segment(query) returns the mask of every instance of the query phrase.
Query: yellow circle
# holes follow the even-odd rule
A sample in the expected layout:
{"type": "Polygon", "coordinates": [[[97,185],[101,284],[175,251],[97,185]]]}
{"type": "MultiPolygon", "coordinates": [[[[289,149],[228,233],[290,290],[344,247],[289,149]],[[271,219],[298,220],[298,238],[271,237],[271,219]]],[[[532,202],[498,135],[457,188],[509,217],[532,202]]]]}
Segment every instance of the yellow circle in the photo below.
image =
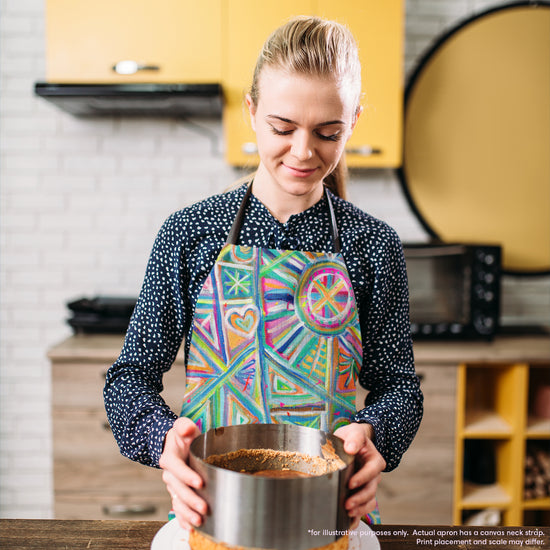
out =
{"type": "Polygon", "coordinates": [[[515,6],[491,12],[469,22],[448,37],[429,57],[412,83],[407,98],[404,134],[404,174],[410,198],[426,224],[444,241],[502,244],[503,248],[503,268],[510,271],[537,272],[550,271],[550,10],[541,6],[515,6]]]}

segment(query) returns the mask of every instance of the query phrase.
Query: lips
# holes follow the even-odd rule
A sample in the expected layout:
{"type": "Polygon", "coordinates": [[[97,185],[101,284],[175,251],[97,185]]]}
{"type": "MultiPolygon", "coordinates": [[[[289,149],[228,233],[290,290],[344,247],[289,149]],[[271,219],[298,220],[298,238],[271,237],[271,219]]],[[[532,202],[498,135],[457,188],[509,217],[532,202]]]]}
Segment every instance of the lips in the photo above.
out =
{"type": "Polygon", "coordinates": [[[316,167],[312,168],[305,168],[290,166],[283,163],[283,165],[288,172],[295,177],[306,178],[312,175],[317,169],[316,167]]]}

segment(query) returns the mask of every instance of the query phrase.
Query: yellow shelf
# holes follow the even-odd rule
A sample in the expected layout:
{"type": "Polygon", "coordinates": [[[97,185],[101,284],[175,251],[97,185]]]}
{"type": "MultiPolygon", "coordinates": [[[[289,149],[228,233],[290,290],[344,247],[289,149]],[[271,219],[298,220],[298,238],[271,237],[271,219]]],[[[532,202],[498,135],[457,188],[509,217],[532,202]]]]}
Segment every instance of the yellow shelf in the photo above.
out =
{"type": "Polygon", "coordinates": [[[511,505],[511,496],[506,492],[504,488],[497,484],[485,485],[480,485],[469,483],[464,483],[464,493],[460,504],[463,509],[473,509],[491,507],[505,507],[511,505]]]}
{"type": "Polygon", "coordinates": [[[529,510],[546,510],[546,509],[550,510],[550,496],[545,498],[532,499],[524,501],[522,505],[524,509],[529,510]]]}
{"type": "Polygon", "coordinates": [[[492,438],[498,438],[511,436],[513,432],[512,427],[509,423],[498,414],[492,411],[480,410],[474,410],[466,414],[465,426],[463,432],[463,436],[469,438],[475,437],[492,438]]]}
{"type": "Polygon", "coordinates": [[[530,416],[527,420],[526,437],[544,438],[545,439],[550,438],[550,419],[541,418],[530,416]]]}

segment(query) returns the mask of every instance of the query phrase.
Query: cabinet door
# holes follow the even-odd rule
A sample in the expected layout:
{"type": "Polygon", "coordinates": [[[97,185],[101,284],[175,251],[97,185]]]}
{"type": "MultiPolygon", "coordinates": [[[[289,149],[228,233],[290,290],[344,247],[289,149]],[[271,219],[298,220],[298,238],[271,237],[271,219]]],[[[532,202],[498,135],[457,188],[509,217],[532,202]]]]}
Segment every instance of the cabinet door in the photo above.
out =
{"type": "Polygon", "coordinates": [[[79,82],[98,83],[121,82],[198,83],[219,82],[221,69],[221,0],[206,0],[199,2],[188,0],[117,0],[113,2],[102,0],[91,2],[87,0],[47,0],[46,8],[47,54],[47,80],[56,83],[79,82]],[[158,69],[144,69],[132,74],[119,74],[113,70],[114,65],[124,60],[131,60],[148,67],[158,67],[158,69]]]}
{"type": "Polygon", "coordinates": [[[256,166],[258,159],[255,150],[255,136],[250,126],[249,118],[244,106],[244,96],[251,82],[254,65],[261,46],[269,34],[280,24],[293,15],[304,14],[315,14],[344,23],[352,30],[359,46],[362,65],[364,98],[364,111],[348,144],[347,163],[353,167],[395,167],[401,163],[402,109],[403,87],[403,31],[404,9],[402,0],[339,0],[283,1],[271,4],[258,3],[251,0],[242,0],[237,2],[228,2],[226,9],[227,46],[223,58],[223,77],[226,106],[224,113],[224,122],[226,146],[226,160],[231,164],[239,166],[256,166]],[[370,150],[381,151],[371,155],[370,150]]]}
{"type": "Polygon", "coordinates": [[[226,39],[223,58],[223,81],[225,106],[223,115],[226,146],[226,159],[231,165],[256,167],[258,160],[255,150],[255,135],[250,125],[250,119],[244,103],[244,97],[250,87],[257,57],[264,42],[273,30],[293,16],[313,13],[314,0],[280,0],[276,2],[259,2],[255,0],[226,0],[226,16],[223,21],[226,32],[226,39]]]}
{"type": "Polygon", "coordinates": [[[422,377],[421,385],[424,396],[424,415],[417,434],[410,447],[405,453],[401,462],[395,470],[382,475],[377,497],[385,524],[431,525],[448,525],[452,523],[454,447],[454,432],[456,397],[456,367],[445,364],[423,364],[419,362],[416,367],[417,373],[422,377]]]}
{"type": "Polygon", "coordinates": [[[346,159],[349,166],[356,167],[398,167],[401,162],[401,149],[403,98],[403,65],[404,9],[402,0],[340,0],[336,3],[332,0],[317,0],[318,14],[323,17],[336,20],[349,26],[358,44],[362,66],[363,111],[352,136],[346,148],[347,152],[346,159]]]}
{"type": "MultiPolygon", "coordinates": [[[[116,352],[111,358],[105,352],[102,359],[93,357],[102,354],[105,337],[91,337],[73,338],[56,350],[52,365],[52,407],[55,512],[58,519],[116,519],[121,516],[132,519],[166,520],[171,504],[159,470],[141,465],[121,456],[107,421],[102,392],[108,367],[116,358],[116,352]],[[67,358],[67,352],[72,349],[74,355],[67,358]]],[[[185,390],[185,371],[182,352],[170,370],[163,377],[164,390],[161,395],[174,411],[178,413],[185,390]]],[[[120,349],[122,343],[118,344],[109,344],[109,348],[120,349]]]]}

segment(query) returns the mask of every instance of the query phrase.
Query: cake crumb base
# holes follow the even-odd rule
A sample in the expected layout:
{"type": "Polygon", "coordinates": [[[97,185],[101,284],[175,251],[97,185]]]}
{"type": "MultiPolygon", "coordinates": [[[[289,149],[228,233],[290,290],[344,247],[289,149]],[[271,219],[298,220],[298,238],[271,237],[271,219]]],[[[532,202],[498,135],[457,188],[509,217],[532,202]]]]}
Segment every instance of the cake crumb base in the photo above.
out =
{"type": "MultiPolygon", "coordinates": [[[[265,549],[250,548],[239,546],[235,546],[220,542],[216,542],[207,536],[194,529],[192,529],[189,534],[189,543],[191,550],[267,550],[265,549]]],[[[321,547],[312,547],[308,550],[348,550],[349,544],[349,535],[346,534],[333,542],[321,547]]],[[[268,549],[271,550],[278,550],[276,549],[268,549]]]]}

